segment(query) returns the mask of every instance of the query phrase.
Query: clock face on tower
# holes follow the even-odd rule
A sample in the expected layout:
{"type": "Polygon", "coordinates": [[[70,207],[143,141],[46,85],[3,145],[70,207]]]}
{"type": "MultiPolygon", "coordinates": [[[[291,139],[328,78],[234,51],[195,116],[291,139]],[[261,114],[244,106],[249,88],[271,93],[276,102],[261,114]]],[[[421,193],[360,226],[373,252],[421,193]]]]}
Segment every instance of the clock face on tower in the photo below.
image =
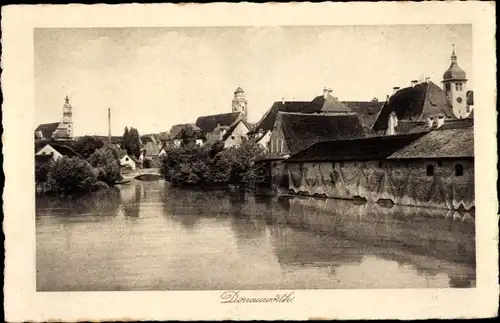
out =
{"type": "Polygon", "coordinates": [[[462,103],[463,100],[462,97],[457,97],[457,99],[456,99],[458,103],[462,103]]]}

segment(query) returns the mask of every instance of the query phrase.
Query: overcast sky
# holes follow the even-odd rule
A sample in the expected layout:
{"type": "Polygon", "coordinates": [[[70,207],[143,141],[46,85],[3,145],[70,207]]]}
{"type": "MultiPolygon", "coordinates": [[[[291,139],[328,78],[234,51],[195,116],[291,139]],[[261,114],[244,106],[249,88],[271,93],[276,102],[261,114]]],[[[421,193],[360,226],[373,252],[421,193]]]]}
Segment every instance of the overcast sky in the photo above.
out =
{"type": "Polygon", "coordinates": [[[35,105],[37,123],[61,121],[64,96],[69,95],[72,104],[75,135],[94,134],[107,134],[107,107],[112,110],[112,135],[121,135],[125,126],[137,127],[140,133],[167,131],[174,124],[192,122],[202,115],[230,112],[233,92],[239,85],[247,93],[249,121],[258,121],[273,102],[284,98],[288,100],[310,100],[321,93],[325,86],[331,87],[340,100],[370,100],[373,96],[384,100],[394,86],[404,87],[422,75],[441,85],[442,74],[449,67],[452,44],[455,44],[459,66],[467,72],[469,90],[473,88],[472,61],[472,29],[470,25],[410,25],[406,26],[252,27],[192,28],[136,28],[36,29],[34,34],[35,66],[35,105]]]}

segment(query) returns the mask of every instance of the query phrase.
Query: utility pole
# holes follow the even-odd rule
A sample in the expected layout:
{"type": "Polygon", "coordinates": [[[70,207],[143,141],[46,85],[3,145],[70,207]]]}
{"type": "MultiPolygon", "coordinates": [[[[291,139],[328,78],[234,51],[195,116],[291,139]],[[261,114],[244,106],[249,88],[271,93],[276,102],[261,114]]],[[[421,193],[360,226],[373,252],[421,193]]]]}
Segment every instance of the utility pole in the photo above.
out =
{"type": "Polygon", "coordinates": [[[112,109],[108,108],[108,142],[111,146],[111,110],[112,109]]]}

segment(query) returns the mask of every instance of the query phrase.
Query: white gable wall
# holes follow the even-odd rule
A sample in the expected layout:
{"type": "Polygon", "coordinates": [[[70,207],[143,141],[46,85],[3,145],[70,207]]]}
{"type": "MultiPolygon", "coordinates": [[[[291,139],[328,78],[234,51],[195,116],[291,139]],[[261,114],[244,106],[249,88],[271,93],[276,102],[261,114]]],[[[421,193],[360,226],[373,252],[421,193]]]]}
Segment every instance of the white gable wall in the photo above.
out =
{"type": "Polygon", "coordinates": [[[271,136],[271,131],[267,131],[262,138],[258,139],[257,142],[259,144],[267,151],[268,149],[268,144],[270,140],[271,136]]]}
{"type": "Polygon", "coordinates": [[[242,137],[247,138],[247,134],[249,130],[245,125],[243,122],[239,122],[232,132],[225,141],[224,143],[224,147],[227,148],[240,145],[242,141],[242,137]]]}
{"type": "Polygon", "coordinates": [[[48,155],[52,154],[52,160],[57,160],[63,156],[62,154],[58,152],[58,151],[48,144],[47,145],[40,149],[35,155],[48,155]]]}

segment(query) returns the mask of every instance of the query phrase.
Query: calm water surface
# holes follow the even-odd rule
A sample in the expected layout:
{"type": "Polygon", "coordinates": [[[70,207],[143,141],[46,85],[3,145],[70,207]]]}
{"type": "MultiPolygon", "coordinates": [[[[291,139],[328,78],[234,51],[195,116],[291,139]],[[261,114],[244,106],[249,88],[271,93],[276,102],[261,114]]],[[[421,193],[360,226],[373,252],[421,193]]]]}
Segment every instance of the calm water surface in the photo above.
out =
{"type": "Polygon", "coordinates": [[[119,188],[78,199],[63,201],[37,197],[36,237],[37,249],[37,291],[50,291],[254,289],[417,288],[475,287],[475,259],[474,218],[469,214],[426,209],[394,207],[388,208],[339,200],[301,197],[259,197],[219,191],[207,192],[175,189],[162,181],[143,182],[135,181],[119,188]]]}

